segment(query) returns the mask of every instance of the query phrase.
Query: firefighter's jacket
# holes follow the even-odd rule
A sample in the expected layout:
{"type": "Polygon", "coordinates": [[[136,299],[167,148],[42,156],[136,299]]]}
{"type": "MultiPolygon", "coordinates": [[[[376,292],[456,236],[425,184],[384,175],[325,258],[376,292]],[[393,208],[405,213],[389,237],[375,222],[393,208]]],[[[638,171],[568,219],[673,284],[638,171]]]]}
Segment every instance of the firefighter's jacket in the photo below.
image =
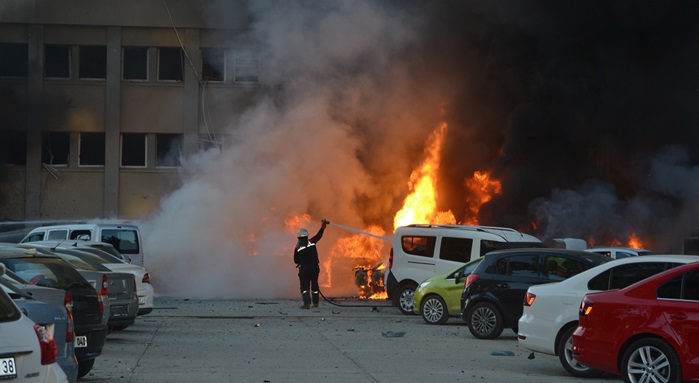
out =
{"type": "Polygon", "coordinates": [[[302,269],[317,268],[319,263],[318,253],[316,248],[316,244],[322,237],[324,230],[322,226],[316,235],[309,239],[300,239],[297,244],[294,251],[294,263],[302,269]]]}

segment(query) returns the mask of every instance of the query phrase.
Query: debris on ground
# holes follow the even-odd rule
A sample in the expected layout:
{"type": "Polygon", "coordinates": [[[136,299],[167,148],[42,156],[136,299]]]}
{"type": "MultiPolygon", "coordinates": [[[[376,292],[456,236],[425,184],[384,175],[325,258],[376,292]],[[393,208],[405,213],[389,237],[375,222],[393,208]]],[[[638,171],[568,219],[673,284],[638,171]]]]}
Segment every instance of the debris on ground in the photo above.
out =
{"type": "Polygon", "coordinates": [[[385,337],[403,337],[405,334],[405,332],[401,332],[387,331],[388,332],[384,332],[381,334],[385,337]]]}
{"type": "Polygon", "coordinates": [[[514,352],[510,351],[505,351],[495,350],[497,351],[492,351],[491,350],[490,355],[495,356],[513,356],[515,355],[514,352]]]}

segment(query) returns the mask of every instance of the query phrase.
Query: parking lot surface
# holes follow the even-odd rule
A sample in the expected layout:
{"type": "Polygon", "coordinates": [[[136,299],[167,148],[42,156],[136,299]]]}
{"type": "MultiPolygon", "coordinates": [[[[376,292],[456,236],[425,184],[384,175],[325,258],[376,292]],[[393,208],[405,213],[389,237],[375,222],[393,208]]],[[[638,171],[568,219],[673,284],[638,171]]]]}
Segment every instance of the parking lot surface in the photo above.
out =
{"type": "Polygon", "coordinates": [[[372,382],[585,382],[622,381],[618,376],[605,376],[600,379],[578,379],[567,374],[560,365],[557,357],[533,353],[518,346],[515,334],[508,329],[496,340],[480,340],[473,337],[464,323],[458,318],[452,318],[443,326],[427,325],[419,316],[405,316],[385,301],[332,300],[337,306],[322,300],[319,307],[301,311],[296,300],[205,300],[158,296],[155,302],[155,310],[149,315],[138,317],[136,324],[123,331],[110,333],[102,356],[98,358],[92,371],[79,382],[262,382],[326,382],[349,383],[372,382]]]}

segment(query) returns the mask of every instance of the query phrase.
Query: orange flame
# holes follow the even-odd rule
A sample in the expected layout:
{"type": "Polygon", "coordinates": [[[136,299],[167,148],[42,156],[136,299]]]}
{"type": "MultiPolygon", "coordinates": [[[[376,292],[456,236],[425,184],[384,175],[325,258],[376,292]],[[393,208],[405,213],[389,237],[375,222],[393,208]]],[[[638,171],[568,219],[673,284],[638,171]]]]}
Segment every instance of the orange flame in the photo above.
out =
{"type": "Polygon", "coordinates": [[[405,225],[417,223],[455,223],[455,219],[452,211],[442,212],[436,212],[436,203],[437,199],[436,182],[440,159],[440,151],[447,129],[447,124],[443,123],[429,137],[426,144],[426,157],[422,164],[412,172],[408,183],[409,189],[413,191],[406,197],[402,209],[395,215],[394,222],[394,228],[405,225]]]}
{"type": "Polygon", "coordinates": [[[490,201],[494,195],[500,194],[502,191],[501,181],[490,178],[490,173],[486,172],[475,171],[473,177],[465,180],[465,185],[471,192],[474,197],[467,198],[468,209],[465,224],[472,225],[478,225],[478,214],[482,205],[490,201]]]}
{"type": "Polygon", "coordinates": [[[634,248],[636,249],[640,249],[644,248],[642,241],[638,235],[634,232],[632,232],[628,241],[628,247],[634,248]]]}

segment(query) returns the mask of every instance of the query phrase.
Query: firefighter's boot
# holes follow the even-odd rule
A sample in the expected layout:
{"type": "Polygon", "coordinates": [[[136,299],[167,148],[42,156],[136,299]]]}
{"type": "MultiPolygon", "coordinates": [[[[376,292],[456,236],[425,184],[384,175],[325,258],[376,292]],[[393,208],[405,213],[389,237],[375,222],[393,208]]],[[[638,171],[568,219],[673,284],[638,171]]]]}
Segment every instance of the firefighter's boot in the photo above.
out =
{"type": "Polygon", "coordinates": [[[318,307],[319,303],[319,291],[313,291],[312,294],[313,307],[318,307]]]}
{"type": "Polygon", "coordinates": [[[310,309],[310,307],[311,299],[308,293],[308,291],[304,291],[302,292],[303,304],[299,306],[299,308],[304,309],[310,309]]]}

